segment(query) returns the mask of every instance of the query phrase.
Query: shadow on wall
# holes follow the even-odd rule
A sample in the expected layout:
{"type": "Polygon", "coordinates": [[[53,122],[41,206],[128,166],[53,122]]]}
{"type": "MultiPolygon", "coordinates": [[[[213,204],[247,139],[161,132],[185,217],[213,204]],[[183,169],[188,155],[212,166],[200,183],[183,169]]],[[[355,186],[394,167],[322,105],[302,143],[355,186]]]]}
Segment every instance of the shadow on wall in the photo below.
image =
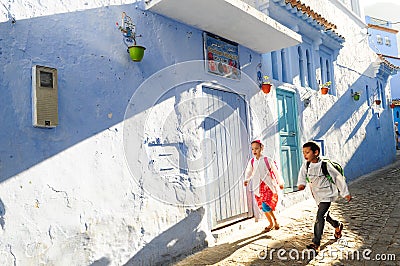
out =
{"type": "MultiPolygon", "coordinates": [[[[0,73],[2,73],[0,96],[0,113],[8,114],[1,119],[1,126],[9,130],[0,130],[0,182],[5,180],[101,132],[109,130],[117,135],[123,133],[112,127],[124,120],[125,111],[130,98],[136,89],[144,80],[162,68],[172,63],[160,61],[162,49],[152,49],[140,63],[132,63],[122,40],[121,32],[116,29],[115,22],[121,18],[121,12],[125,11],[129,13],[144,33],[149,27],[166,28],[172,25],[178,29],[169,31],[171,41],[175,42],[174,38],[182,38],[188,30],[197,34],[193,38],[202,38],[201,33],[188,26],[173,21],[153,13],[136,9],[134,5],[128,5],[114,6],[20,20],[13,24],[8,22],[0,23],[0,30],[7,38],[0,39],[1,54],[8,56],[0,56],[0,73]],[[50,66],[58,69],[58,81],[59,125],[54,129],[33,128],[31,118],[31,67],[36,64],[50,66]],[[86,29],[102,27],[101,39],[94,38],[86,29]],[[26,42],[26,35],[17,34],[17,27],[19,32],[36,32],[26,42]],[[22,46],[25,52],[18,54],[20,58],[11,58],[22,46]],[[43,40],[43,36],[55,42],[51,47],[43,40]],[[52,30],[48,31],[48,25],[52,25],[52,30]]],[[[151,46],[154,42],[152,34],[144,34],[140,42],[151,46]]],[[[138,113],[151,108],[151,103],[140,102],[138,113]]],[[[202,45],[199,41],[198,55],[203,55],[202,45]]],[[[191,56],[197,58],[197,54],[192,51],[191,56]]]]}
{"type": "MultiPolygon", "coordinates": [[[[366,174],[390,164],[394,162],[396,158],[396,151],[394,135],[391,129],[390,132],[386,132],[387,128],[382,128],[377,129],[377,124],[376,117],[373,117],[369,122],[366,128],[366,133],[364,139],[348,162],[344,170],[346,175],[346,179],[353,180],[358,177],[362,175],[366,174]],[[368,145],[365,138],[371,137],[380,138],[378,137],[384,138],[389,133],[388,140],[385,145],[381,145],[386,142],[381,141],[371,142],[368,145]],[[371,162],[371,156],[376,157],[373,163],[363,163],[366,162],[371,162]],[[383,154],[387,154],[389,153],[394,155],[392,156],[382,156],[383,154]],[[393,139],[392,146],[390,140],[393,139]]],[[[388,112],[381,114],[381,120],[385,116],[390,116],[386,119],[390,121],[391,117],[388,112]]]]}
{"type": "MultiPolygon", "coordinates": [[[[336,143],[330,143],[330,145],[349,145],[349,141],[355,137],[362,138],[362,140],[345,167],[344,171],[347,179],[352,180],[364,174],[380,168],[393,162],[395,158],[395,148],[391,141],[393,139],[394,144],[394,139],[392,127],[391,111],[387,106],[383,109],[374,105],[372,100],[370,105],[358,120],[353,129],[348,135],[341,136],[344,141],[336,143]],[[365,136],[357,134],[363,126],[363,124],[369,116],[371,117],[365,128],[365,136]],[[392,151],[393,156],[382,156],[392,151]],[[378,162],[365,164],[361,162],[378,162]],[[374,108],[378,108],[376,112],[374,108]]],[[[359,112],[361,106],[368,103],[367,95],[373,100],[374,94],[374,86],[375,79],[364,77],[357,80],[334,104],[326,113],[322,115],[314,126],[311,132],[315,132],[314,139],[322,139],[329,131],[333,130],[344,133],[341,128],[351,119],[355,112],[359,112]],[[359,101],[354,101],[351,94],[351,90],[361,92],[361,97],[359,101]],[[366,93],[365,85],[369,86],[369,94],[366,93]]]]}
{"type": "Polygon", "coordinates": [[[125,264],[125,266],[152,265],[161,265],[178,260],[180,258],[191,254],[202,249],[207,246],[206,235],[203,231],[199,231],[199,226],[205,214],[205,209],[202,207],[189,213],[187,217],[167,230],[156,237],[148,243],[125,264]]]}
{"type": "Polygon", "coordinates": [[[103,257],[100,259],[95,261],[91,264],[88,266],[108,266],[111,262],[108,258],[104,257],[103,257]]]}
{"type": "MultiPolygon", "coordinates": [[[[17,21],[15,26],[8,22],[0,23],[0,31],[8,38],[0,39],[1,53],[6,56],[0,57],[0,71],[3,75],[0,81],[0,103],[0,113],[6,114],[0,122],[3,127],[9,130],[0,130],[0,182],[12,177],[69,148],[104,131],[116,135],[123,134],[115,125],[124,121],[127,105],[135,105],[135,115],[151,108],[155,102],[135,98],[130,102],[131,97],[141,84],[158,71],[172,65],[189,60],[203,60],[202,32],[195,29],[150,12],[136,9],[134,5],[129,4],[33,18],[17,21]],[[54,129],[33,128],[31,118],[31,67],[36,64],[58,68],[58,81],[59,125],[54,129]],[[125,10],[134,20],[141,31],[149,33],[142,36],[141,42],[149,48],[142,62],[132,64],[121,38],[121,32],[115,28],[115,21],[119,19],[125,10]],[[187,40],[187,32],[191,32],[190,45],[184,47],[176,44],[177,39],[187,40]],[[88,28],[101,28],[100,40],[87,32],[88,28]],[[17,34],[16,24],[19,32],[34,32],[27,43],[25,34],[17,34]],[[157,37],[163,40],[163,47],[159,47],[152,29],[156,29],[157,37]],[[54,42],[51,46],[43,40],[43,36],[54,42]],[[52,25],[52,30],[48,31],[48,25],[52,25]],[[19,52],[23,46],[24,54],[19,52]]],[[[208,76],[206,81],[219,80],[233,84],[238,82],[209,75],[202,70],[201,77],[208,76]]],[[[164,81],[173,85],[174,77],[164,81]]],[[[173,66],[170,72],[170,76],[176,76],[173,66]]],[[[251,92],[258,93],[258,89],[251,92]]]]}

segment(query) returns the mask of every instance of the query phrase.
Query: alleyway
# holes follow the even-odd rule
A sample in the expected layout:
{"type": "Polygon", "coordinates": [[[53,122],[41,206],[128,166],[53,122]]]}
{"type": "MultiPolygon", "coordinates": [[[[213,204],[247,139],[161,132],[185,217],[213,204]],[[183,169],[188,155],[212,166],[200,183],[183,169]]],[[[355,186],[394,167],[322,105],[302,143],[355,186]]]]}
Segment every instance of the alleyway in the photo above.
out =
{"type": "Polygon", "coordinates": [[[316,212],[316,208],[313,198],[282,211],[278,216],[281,225],[281,229],[265,233],[261,233],[268,221],[262,220],[255,224],[254,219],[245,222],[232,233],[218,242],[216,246],[208,248],[185,259],[175,264],[176,266],[191,265],[338,265],[400,265],[400,160],[398,152],[396,163],[364,176],[349,184],[349,189],[353,196],[353,200],[349,204],[342,198],[331,206],[331,215],[340,220],[344,223],[343,237],[339,241],[334,240],[332,226],[326,224],[321,247],[321,251],[317,257],[305,251],[305,245],[309,243],[312,237],[313,227],[316,212]]]}

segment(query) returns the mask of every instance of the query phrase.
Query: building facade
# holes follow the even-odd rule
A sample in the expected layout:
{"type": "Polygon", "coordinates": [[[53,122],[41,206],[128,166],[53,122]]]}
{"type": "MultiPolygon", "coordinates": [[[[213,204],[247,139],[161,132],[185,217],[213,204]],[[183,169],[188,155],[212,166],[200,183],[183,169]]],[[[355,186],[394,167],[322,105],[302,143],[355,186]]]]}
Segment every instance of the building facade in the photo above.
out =
{"type": "Polygon", "coordinates": [[[392,98],[391,100],[393,111],[394,122],[400,122],[400,117],[399,115],[400,107],[398,104],[400,97],[400,74],[398,71],[400,64],[400,60],[398,51],[397,38],[398,30],[393,29],[391,22],[376,18],[366,16],[366,22],[368,26],[368,36],[370,47],[380,56],[382,60],[386,61],[386,64],[390,66],[390,85],[392,98]]]}
{"type": "Polygon", "coordinates": [[[35,0],[20,0],[0,6],[0,63],[0,110],[2,114],[0,137],[0,264],[115,265],[148,265],[171,261],[214,243],[212,230],[253,216],[251,194],[243,185],[243,172],[250,155],[249,142],[260,138],[266,145],[264,153],[275,160],[286,182],[282,207],[310,196],[303,192],[296,192],[297,173],[303,161],[301,147],[305,141],[316,140],[321,144],[324,155],[333,158],[344,166],[347,179],[351,180],[391,163],[395,158],[392,118],[388,81],[391,65],[384,62],[370,48],[363,32],[365,26],[357,1],[275,0],[270,1],[208,0],[98,1],[91,3],[84,1],[67,2],[57,5],[35,0]],[[133,61],[129,52],[134,45],[145,46],[144,59],[133,61]],[[259,87],[267,79],[273,88],[267,95],[259,87]],[[320,86],[330,82],[329,94],[321,94],[320,86]]]}

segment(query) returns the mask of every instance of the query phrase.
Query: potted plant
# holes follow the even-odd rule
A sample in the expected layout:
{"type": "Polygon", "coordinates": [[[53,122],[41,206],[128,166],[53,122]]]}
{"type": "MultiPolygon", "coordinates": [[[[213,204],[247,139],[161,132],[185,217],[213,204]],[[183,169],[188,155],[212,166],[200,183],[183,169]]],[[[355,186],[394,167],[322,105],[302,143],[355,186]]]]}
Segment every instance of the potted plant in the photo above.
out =
{"type": "Polygon", "coordinates": [[[379,105],[381,104],[381,100],[380,99],[376,99],[375,102],[378,106],[379,105]]]}
{"type": "Polygon", "coordinates": [[[136,26],[133,22],[132,19],[123,12],[122,15],[122,24],[120,27],[117,21],[116,25],[117,25],[119,30],[123,33],[124,41],[125,45],[128,47],[127,51],[129,54],[132,61],[139,62],[141,61],[144,55],[144,50],[147,49],[143,46],[137,45],[136,41],[136,37],[143,37],[140,35],[136,35],[136,26]]]}
{"type": "Polygon", "coordinates": [[[269,77],[268,76],[264,76],[263,79],[263,81],[260,85],[260,89],[266,94],[268,94],[270,92],[272,85],[269,81],[269,77]]]}
{"type": "Polygon", "coordinates": [[[361,93],[359,92],[354,92],[353,95],[352,94],[354,100],[357,101],[361,98],[360,97],[361,93]]]}
{"type": "Polygon", "coordinates": [[[329,90],[329,86],[331,85],[331,81],[328,81],[326,82],[320,86],[321,88],[321,94],[327,94],[329,90]]]}

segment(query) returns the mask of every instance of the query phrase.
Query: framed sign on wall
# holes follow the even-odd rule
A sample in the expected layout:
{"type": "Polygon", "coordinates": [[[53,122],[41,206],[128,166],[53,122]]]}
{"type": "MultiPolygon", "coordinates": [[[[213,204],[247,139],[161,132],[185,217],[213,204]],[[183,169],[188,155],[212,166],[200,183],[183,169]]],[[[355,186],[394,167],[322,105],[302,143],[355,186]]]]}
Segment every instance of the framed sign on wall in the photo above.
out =
{"type": "Polygon", "coordinates": [[[210,33],[204,32],[203,36],[204,50],[204,58],[206,71],[213,74],[226,77],[227,78],[240,80],[241,76],[239,58],[238,44],[223,38],[210,33]]]}

